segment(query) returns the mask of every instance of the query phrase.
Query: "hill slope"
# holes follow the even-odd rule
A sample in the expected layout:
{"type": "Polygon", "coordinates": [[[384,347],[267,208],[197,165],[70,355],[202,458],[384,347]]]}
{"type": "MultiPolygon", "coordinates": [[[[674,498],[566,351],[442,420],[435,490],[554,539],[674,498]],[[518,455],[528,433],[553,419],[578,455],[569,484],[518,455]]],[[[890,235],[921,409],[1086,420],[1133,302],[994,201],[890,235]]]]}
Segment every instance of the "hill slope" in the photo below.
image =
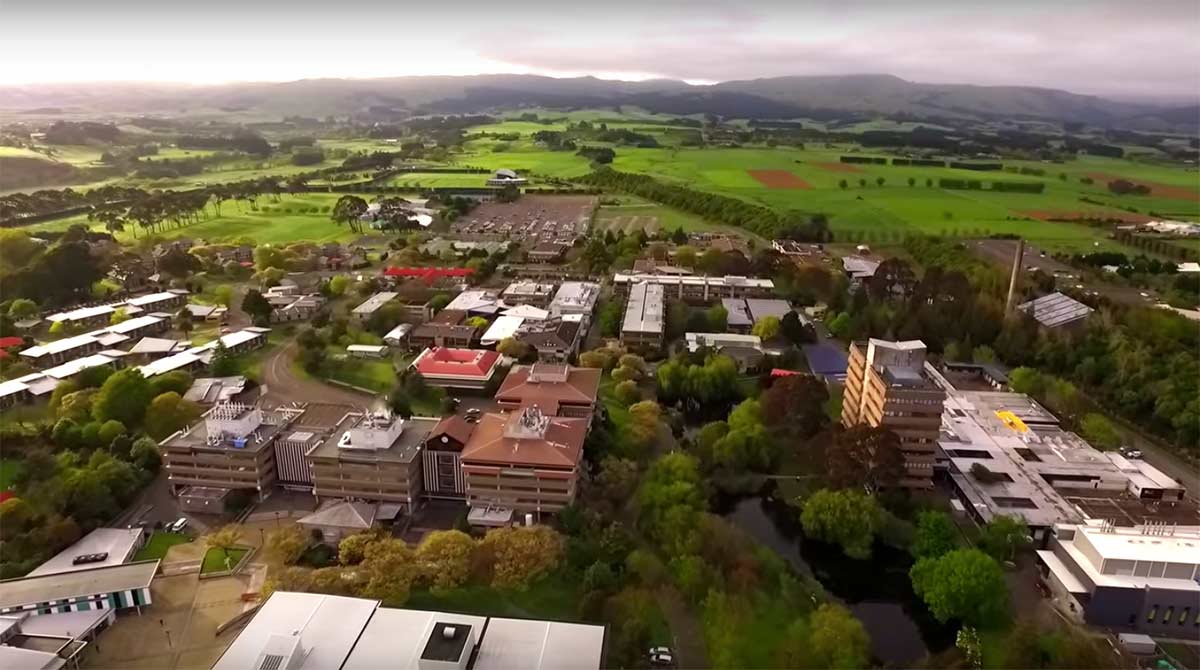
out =
{"type": "Polygon", "coordinates": [[[1194,119],[1165,107],[1110,100],[1058,90],[1030,87],[917,83],[886,75],[864,75],[768,78],[697,86],[670,80],[627,82],[586,77],[562,79],[531,75],[479,75],[462,77],[436,76],[357,80],[322,79],[277,83],[250,83],[209,86],[131,84],[28,86],[0,88],[3,107],[10,111],[49,108],[96,113],[143,114],[178,114],[197,111],[254,111],[275,115],[338,115],[371,113],[464,113],[529,106],[572,107],[636,104],[651,110],[672,113],[710,112],[729,116],[778,117],[850,114],[904,115],[919,118],[979,119],[1018,118],[1076,121],[1102,125],[1136,127],[1144,121],[1160,129],[1165,125],[1194,130],[1194,119]]]}

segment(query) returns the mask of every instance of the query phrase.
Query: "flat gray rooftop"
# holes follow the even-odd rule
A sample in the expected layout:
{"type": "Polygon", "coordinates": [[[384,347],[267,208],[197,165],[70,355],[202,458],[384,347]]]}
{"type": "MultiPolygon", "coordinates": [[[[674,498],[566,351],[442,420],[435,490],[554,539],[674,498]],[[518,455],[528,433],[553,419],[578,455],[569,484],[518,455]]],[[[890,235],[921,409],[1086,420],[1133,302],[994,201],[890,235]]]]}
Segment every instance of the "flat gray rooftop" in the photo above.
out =
{"type": "Polygon", "coordinates": [[[58,574],[48,574],[0,581],[0,609],[4,609],[51,601],[143,588],[149,586],[158,568],[159,560],[150,560],[58,574]]]}

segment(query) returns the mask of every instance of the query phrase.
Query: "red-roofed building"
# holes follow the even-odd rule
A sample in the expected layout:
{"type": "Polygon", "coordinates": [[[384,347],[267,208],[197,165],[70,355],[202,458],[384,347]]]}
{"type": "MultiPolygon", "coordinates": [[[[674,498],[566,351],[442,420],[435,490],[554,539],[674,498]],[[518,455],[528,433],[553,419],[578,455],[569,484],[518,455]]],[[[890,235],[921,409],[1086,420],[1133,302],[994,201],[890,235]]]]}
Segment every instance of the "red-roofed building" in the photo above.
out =
{"type": "Polygon", "coordinates": [[[424,280],[426,284],[432,284],[441,279],[454,278],[467,278],[473,274],[474,270],[470,268],[440,267],[393,267],[385,268],[382,273],[386,278],[397,279],[416,278],[424,280]]]}
{"type": "Polygon", "coordinates": [[[500,354],[494,351],[440,347],[431,347],[424,350],[412,363],[411,367],[421,374],[429,385],[451,388],[478,389],[486,388],[497,372],[501,358],[500,354]]]}

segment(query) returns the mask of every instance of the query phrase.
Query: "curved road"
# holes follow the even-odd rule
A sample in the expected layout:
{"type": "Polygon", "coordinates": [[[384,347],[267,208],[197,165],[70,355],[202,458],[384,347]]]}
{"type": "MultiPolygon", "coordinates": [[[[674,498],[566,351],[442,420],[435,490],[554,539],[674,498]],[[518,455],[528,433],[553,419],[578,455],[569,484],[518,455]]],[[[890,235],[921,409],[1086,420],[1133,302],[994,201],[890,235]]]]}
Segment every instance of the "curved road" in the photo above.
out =
{"type": "Polygon", "coordinates": [[[347,388],[325,383],[297,375],[293,369],[293,363],[297,355],[299,346],[294,340],[290,340],[274,352],[264,361],[262,383],[267,386],[267,396],[278,402],[298,402],[302,403],[315,402],[348,404],[357,407],[369,408],[377,396],[347,388]]]}

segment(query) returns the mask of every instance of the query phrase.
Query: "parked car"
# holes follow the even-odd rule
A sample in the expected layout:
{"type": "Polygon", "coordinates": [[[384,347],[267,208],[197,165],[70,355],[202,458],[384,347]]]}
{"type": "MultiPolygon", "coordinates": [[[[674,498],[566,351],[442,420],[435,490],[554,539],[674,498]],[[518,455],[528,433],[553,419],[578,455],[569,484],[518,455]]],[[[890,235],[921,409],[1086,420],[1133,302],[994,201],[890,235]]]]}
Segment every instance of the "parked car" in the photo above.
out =
{"type": "Polygon", "coordinates": [[[186,517],[180,517],[179,519],[172,523],[169,527],[170,532],[176,533],[180,533],[188,526],[188,521],[186,517]]]}
{"type": "Polygon", "coordinates": [[[649,662],[652,667],[667,668],[671,668],[675,667],[675,662],[673,652],[667,647],[653,647],[649,650],[648,657],[649,662]]]}
{"type": "Polygon", "coordinates": [[[1139,459],[1143,458],[1143,454],[1140,450],[1128,447],[1121,447],[1118,451],[1121,455],[1129,459],[1139,459]]]}

